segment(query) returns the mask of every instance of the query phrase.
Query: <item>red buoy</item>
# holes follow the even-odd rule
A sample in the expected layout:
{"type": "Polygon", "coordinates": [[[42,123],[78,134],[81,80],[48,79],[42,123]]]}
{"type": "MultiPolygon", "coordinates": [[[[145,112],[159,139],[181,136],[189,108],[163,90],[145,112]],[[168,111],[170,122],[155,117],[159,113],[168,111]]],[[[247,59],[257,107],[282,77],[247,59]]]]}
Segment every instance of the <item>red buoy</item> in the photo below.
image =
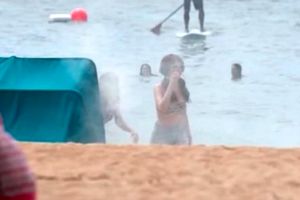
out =
{"type": "Polygon", "coordinates": [[[72,9],[71,15],[71,19],[72,21],[83,22],[87,21],[88,17],[86,10],[82,8],[77,8],[73,10],[72,9]]]}

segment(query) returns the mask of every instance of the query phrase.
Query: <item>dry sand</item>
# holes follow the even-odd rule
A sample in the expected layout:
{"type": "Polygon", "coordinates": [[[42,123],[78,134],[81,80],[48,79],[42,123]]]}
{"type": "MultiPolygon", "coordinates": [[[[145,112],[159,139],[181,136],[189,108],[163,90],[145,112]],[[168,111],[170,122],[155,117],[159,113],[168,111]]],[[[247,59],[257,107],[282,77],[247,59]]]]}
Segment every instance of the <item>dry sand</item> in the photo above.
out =
{"type": "Polygon", "coordinates": [[[113,200],[117,199],[132,200],[163,199],[206,200],[243,200],[247,199],[264,200],[280,199],[293,200],[300,200],[300,149],[241,148],[213,147],[196,146],[192,147],[150,146],[128,146],[96,145],[64,144],[35,144],[25,143],[21,144],[37,177],[40,200],[97,200],[106,199],[113,200]]]}

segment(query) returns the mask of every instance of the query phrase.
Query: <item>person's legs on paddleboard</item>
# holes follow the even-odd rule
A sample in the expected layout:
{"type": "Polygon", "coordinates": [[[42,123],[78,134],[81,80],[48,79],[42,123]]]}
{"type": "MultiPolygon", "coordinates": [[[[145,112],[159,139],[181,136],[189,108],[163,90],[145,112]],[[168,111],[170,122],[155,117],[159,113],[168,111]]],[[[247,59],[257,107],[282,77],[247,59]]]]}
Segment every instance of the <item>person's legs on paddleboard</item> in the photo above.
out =
{"type": "Polygon", "coordinates": [[[191,0],[184,0],[184,20],[185,30],[188,34],[189,30],[189,16],[190,8],[191,0]]]}
{"type": "Polygon", "coordinates": [[[198,9],[198,14],[200,26],[200,31],[204,32],[204,17],[205,17],[204,13],[203,0],[193,0],[194,6],[197,11],[198,9]]]}
{"type": "MultiPolygon", "coordinates": [[[[197,11],[198,9],[199,14],[198,14],[200,26],[200,29],[203,33],[204,29],[204,15],[203,0],[193,0],[194,6],[197,11]]],[[[184,0],[184,19],[185,31],[188,32],[189,32],[189,19],[190,5],[192,0],[184,0]]]]}

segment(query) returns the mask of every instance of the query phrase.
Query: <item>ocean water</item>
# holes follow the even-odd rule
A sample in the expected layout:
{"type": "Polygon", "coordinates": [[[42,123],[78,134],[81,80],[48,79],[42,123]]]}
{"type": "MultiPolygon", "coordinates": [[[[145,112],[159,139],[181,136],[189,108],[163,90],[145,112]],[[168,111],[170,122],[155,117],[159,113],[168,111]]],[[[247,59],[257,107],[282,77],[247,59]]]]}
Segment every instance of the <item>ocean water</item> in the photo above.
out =
{"type": "MultiPolygon", "coordinates": [[[[0,56],[41,57],[88,57],[96,62],[99,77],[103,72],[114,71],[121,77],[121,107],[125,119],[140,135],[140,144],[148,144],[156,117],[153,96],[153,86],[160,81],[161,77],[156,77],[146,82],[138,79],[139,68],[142,63],[149,63],[156,74],[160,60],[165,54],[176,53],[183,57],[186,65],[184,76],[191,93],[192,102],[188,106],[188,111],[194,144],[219,145],[251,145],[260,146],[291,147],[300,146],[300,39],[300,2],[293,0],[204,0],[205,14],[206,12],[205,28],[213,33],[205,39],[197,41],[184,41],[176,37],[176,33],[183,31],[183,13],[182,9],[162,26],[162,34],[157,36],[148,31],[182,3],[180,0],[154,0],[150,1],[130,0],[122,1],[118,0],[0,0],[0,20],[1,24],[0,39],[0,56]],[[48,23],[48,15],[55,13],[68,13],[75,7],[83,7],[88,11],[89,21],[83,24],[69,23],[48,23]],[[231,82],[230,77],[230,67],[233,62],[242,63],[244,78],[238,82],[231,82]]],[[[129,135],[117,128],[112,122],[107,125],[107,143],[120,144],[130,143],[129,135]]],[[[197,12],[192,8],[190,27],[198,29],[197,12]]]]}

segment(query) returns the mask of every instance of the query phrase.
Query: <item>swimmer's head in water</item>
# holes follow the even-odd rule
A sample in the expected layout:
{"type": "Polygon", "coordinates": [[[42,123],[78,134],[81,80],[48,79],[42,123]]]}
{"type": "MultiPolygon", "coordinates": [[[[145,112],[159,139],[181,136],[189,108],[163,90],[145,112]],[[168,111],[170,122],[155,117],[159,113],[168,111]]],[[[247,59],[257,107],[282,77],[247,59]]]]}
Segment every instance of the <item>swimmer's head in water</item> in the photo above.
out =
{"type": "Polygon", "coordinates": [[[151,76],[152,76],[151,66],[148,64],[142,64],[140,68],[140,76],[146,77],[151,76]]]}
{"type": "Polygon", "coordinates": [[[234,63],[233,65],[232,63],[231,71],[231,75],[232,75],[231,79],[234,80],[240,80],[242,77],[242,68],[240,64],[236,63],[234,63]]]}
{"type": "Polygon", "coordinates": [[[185,67],[184,68],[184,63],[183,61],[178,55],[174,54],[169,54],[165,56],[164,56],[162,60],[161,61],[160,66],[160,70],[159,68],[160,73],[166,77],[170,76],[171,72],[175,70],[180,72],[181,73],[183,72],[185,67]]]}

